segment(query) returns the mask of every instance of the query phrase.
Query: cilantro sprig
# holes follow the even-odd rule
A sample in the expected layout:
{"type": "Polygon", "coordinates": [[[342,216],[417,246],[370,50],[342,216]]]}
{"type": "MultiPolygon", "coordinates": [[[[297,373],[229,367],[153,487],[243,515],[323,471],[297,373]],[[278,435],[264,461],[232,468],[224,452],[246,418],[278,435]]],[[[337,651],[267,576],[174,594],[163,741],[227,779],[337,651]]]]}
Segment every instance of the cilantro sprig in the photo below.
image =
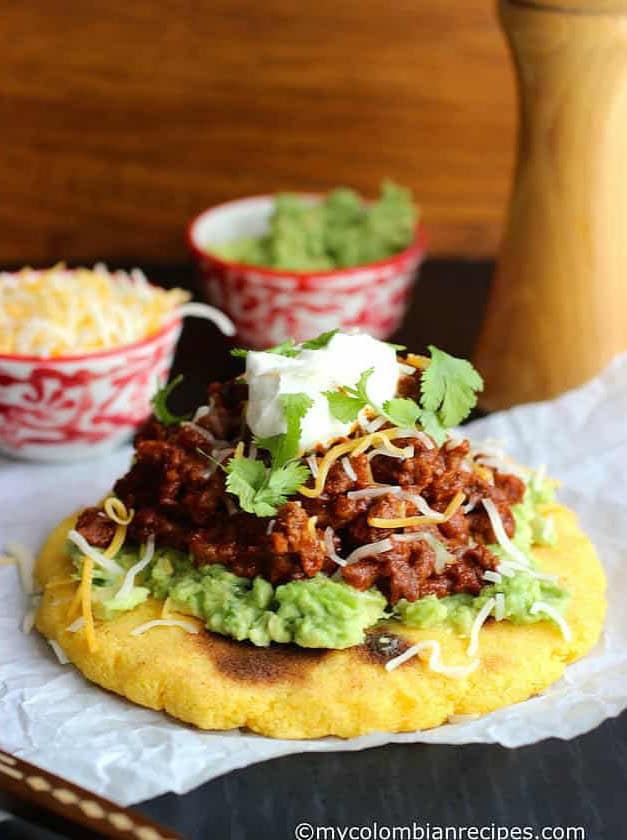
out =
{"type": "MultiPolygon", "coordinates": [[[[330,341],[340,330],[334,329],[322,333],[318,336],[312,339],[304,341],[298,346],[293,339],[289,339],[273,347],[267,349],[262,352],[275,354],[291,358],[298,356],[302,349],[316,350],[325,348],[330,341]]],[[[240,358],[246,358],[250,350],[243,348],[234,348],[230,352],[233,357],[240,358]]]]}
{"type": "Polygon", "coordinates": [[[358,381],[354,387],[343,386],[340,390],[323,392],[327,399],[332,416],[344,423],[354,422],[363,408],[369,406],[390,421],[399,426],[414,426],[420,414],[420,408],[413,400],[402,398],[396,398],[386,401],[381,407],[374,403],[367,393],[368,382],[375,369],[371,368],[361,373],[358,381]]]}
{"type": "Polygon", "coordinates": [[[456,426],[468,415],[477,402],[477,393],[483,389],[483,379],[470,362],[450,355],[430,344],[431,362],[424,371],[421,380],[421,404],[425,410],[435,414],[444,427],[456,426]]]}
{"type": "Polygon", "coordinates": [[[287,393],[280,396],[283,413],[287,428],[285,433],[279,434],[269,437],[257,437],[255,441],[256,445],[270,452],[273,467],[279,467],[295,457],[298,453],[298,444],[300,439],[302,418],[313,404],[313,400],[306,393],[287,393]]]}
{"type": "Polygon", "coordinates": [[[277,468],[268,468],[262,461],[240,456],[230,460],[226,467],[227,476],[226,487],[229,492],[236,496],[242,509],[259,517],[273,516],[280,506],[286,502],[289,496],[294,494],[297,488],[307,480],[310,474],[308,468],[295,461],[291,461],[277,468]]]}
{"type": "Polygon", "coordinates": [[[296,393],[281,395],[281,401],[287,432],[269,437],[255,439],[255,445],[270,452],[271,464],[268,468],[263,461],[240,456],[232,458],[226,466],[227,477],[226,484],[227,490],[237,497],[241,508],[260,517],[271,516],[276,513],[278,509],[311,476],[308,468],[294,460],[298,453],[302,419],[313,403],[312,399],[305,393],[296,393]]]}
{"type": "Polygon", "coordinates": [[[167,400],[172,392],[183,380],[183,376],[179,374],[170,383],[159,388],[150,401],[153,408],[153,412],[157,420],[166,426],[177,425],[188,419],[192,415],[177,416],[170,411],[167,406],[167,400]]]}
{"type": "Polygon", "coordinates": [[[483,379],[468,361],[454,357],[431,345],[429,349],[431,356],[431,361],[422,375],[420,404],[409,398],[396,397],[379,406],[370,399],[367,392],[368,381],[373,372],[372,368],[364,371],[354,387],[344,387],[336,391],[325,392],[331,413],[336,419],[346,423],[355,421],[363,408],[369,406],[398,427],[412,427],[418,423],[440,446],[446,438],[446,429],[461,422],[476,404],[476,392],[483,388],[483,379]]]}

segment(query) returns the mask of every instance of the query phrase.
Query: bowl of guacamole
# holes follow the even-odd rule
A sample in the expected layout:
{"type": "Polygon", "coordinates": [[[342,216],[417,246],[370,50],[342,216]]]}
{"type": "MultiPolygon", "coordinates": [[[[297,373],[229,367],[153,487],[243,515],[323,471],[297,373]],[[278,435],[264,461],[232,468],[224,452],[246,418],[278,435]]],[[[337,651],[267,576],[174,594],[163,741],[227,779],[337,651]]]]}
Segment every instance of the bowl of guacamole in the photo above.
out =
{"type": "Polygon", "coordinates": [[[384,339],[399,327],[424,253],[424,236],[419,220],[419,210],[410,190],[388,180],[382,182],[378,197],[367,200],[349,187],[338,187],[325,194],[291,193],[243,198],[208,209],[193,220],[188,230],[188,243],[196,262],[204,297],[227,312],[236,324],[239,342],[255,348],[279,343],[291,336],[302,341],[327,329],[359,329],[384,339]]]}

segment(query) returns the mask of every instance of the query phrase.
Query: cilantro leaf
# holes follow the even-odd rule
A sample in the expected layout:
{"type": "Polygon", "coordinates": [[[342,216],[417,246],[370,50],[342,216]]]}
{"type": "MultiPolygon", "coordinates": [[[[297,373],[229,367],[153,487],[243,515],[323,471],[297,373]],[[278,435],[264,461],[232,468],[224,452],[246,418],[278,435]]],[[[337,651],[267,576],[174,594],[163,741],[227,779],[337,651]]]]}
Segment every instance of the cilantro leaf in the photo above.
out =
{"type": "Polygon", "coordinates": [[[273,469],[283,465],[297,455],[301,431],[301,420],[313,404],[313,400],[306,393],[288,393],[281,395],[280,399],[287,428],[285,433],[263,438],[257,438],[255,442],[260,447],[270,451],[273,469]]]}
{"type": "Polygon", "coordinates": [[[189,418],[192,415],[178,416],[171,413],[167,406],[167,400],[172,392],[183,380],[183,376],[179,374],[168,384],[158,389],[151,399],[151,404],[153,408],[153,412],[157,420],[167,426],[172,425],[176,425],[189,418]]]}
{"type": "Polygon", "coordinates": [[[267,470],[263,462],[243,457],[230,458],[226,466],[227,477],[226,482],[226,489],[238,498],[240,506],[245,512],[256,513],[255,504],[255,497],[265,484],[267,470]]]}
{"type": "Polygon", "coordinates": [[[374,371],[374,367],[363,371],[354,387],[345,386],[336,391],[328,391],[324,393],[329,404],[329,409],[332,416],[342,422],[347,423],[355,421],[359,413],[365,406],[369,404],[369,400],[366,390],[368,380],[374,371]]]}
{"type": "Polygon", "coordinates": [[[406,345],[397,344],[389,342],[386,342],[388,345],[397,351],[403,351],[407,349],[406,345]]]}
{"type": "Polygon", "coordinates": [[[255,498],[255,507],[258,516],[267,516],[275,514],[277,509],[286,502],[288,497],[294,494],[298,488],[309,479],[310,471],[306,466],[295,461],[291,461],[276,469],[272,469],[268,474],[266,483],[257,494],[255,498]]]}
{"type": "Polygon", "coordinates": [[[346,394],[342,391],[328,391],[324,392],[328,402],[331,415],[336,419],[343,423],[350,423],[356,420],[360,410],[364,407],[363,401],[357,397],[352,397],[346,394]]]}
{"type": "Polygon", "coordinates": [[[423,409],[420,411],[418,421],[425,433],[432,437],[435,442],[440,446],[444,443],[447,437],[446,428],[441,422],[436,413],[423,409]]]}
{"type": "Polygon", "coordinates": [[[421,405],[425,410],[435,413],[443,426],[448,427],[455,426],[464,419],[475,405],[477,400],[476,392],[483,389],[483,380],[470,362],[452,356],[431,345],[429,349],[432,359],[422,375],[421,382],[421,405]]]}
{"type": "MultiPolygon", "coordinates": [[[[295,340],[291,338],[273,347],[265,349],[263,352],[275,354],[290,357],[295,357],[299,354],[300,350],[295,344],[295,340]]],[[[240,348],[235,348],[230,351],[230,353],[233,357],[240,358],[246,358],[250,351],[248,349],[240,348]]]]}
{"type": "Polygon", "coordinates": [[[303,349],[309,349],[314,350],[321,349],[327,346],[330,341],[339,331],[337,328],[323,333],[316,337],[316,338],[305,341],[301,345],[303,349]]]}
{"type": "Polygon", "coordinates": [[[385,402],[382,407],[386,418],[398,426],[404,428],[409,428],[415,425],[421,412],[419,407],[413,400],[406,398],[394,398],[385,402]]]}
{"type": "Polygon", "coordinates": [[[273,516],[278,509],[310,476],[310,470],[305,466],[293,461],[275,469],[268,469],[262,461],[240,456],[230,459],[226,466],[227,477],[226,486],[228,491],[237,497],[241,508],[245,511],[260,517],[273,516]]]}

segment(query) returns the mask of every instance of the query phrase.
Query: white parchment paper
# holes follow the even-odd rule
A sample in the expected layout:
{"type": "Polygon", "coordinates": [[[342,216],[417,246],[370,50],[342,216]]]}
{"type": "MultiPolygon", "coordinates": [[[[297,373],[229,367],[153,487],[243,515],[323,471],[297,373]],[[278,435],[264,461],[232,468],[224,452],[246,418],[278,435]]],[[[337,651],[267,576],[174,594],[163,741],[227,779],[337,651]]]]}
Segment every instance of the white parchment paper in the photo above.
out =
{"type": "MultiPolygon", "coordinates": [[[[553,401],[519,407],[471,424],[466,430],[474,440],[499,439],[513,457],[531,466],[546,465],[550,475],[564,482],[560,497],[578,512],[583,526],[595,542],[609,578],[609,613],[603,638],[589,657],[569,667],[564,678],[544,694],[469,722],[450,724],[425,733],[375,734],[347,741],[331,738],[314,741],[278,741],[239,731],[217,734],[197,731],[155,712],[137,707],[86,682],[72,666],[60,666],[49,646],[36,633],[26,636],[18,629],[26,606],[15,567],[0,567],[0,747],[125,805],[169,791],[181,793],[225,772],[286,753],[359,749],[391,742],[447,743],[494,742],[511,747],[529,744],[551,736],[571,738],[620,713],[627,705],[627,532],[627,355],[615,360],[597,379],[553,401]]],[[[59,466],[0,461],[0,547],[13,539],[36,551],[51,528],[66,514],[101,497],[128,464],[130,448],[102,460],[59,466]]]]}

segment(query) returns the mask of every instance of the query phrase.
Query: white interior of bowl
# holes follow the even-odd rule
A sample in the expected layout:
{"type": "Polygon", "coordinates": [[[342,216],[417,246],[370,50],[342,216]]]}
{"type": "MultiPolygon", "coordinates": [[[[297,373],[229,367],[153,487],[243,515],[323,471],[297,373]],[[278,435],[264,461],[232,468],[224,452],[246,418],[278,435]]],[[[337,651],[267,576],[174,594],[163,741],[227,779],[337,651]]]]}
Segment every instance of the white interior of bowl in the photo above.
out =
{"type": "MultiPolygon", "coordinates": [[[[191,230],[191,237],[197,248],[210,250],[212,246],[218,246],[231,241],[245,238],[262,236],[268,231],[269,221],[273,208],[274,196],[258,196],[234,201],[207,210],[193,223],[191,230]]],[[[306,202],[314,203],[320,199],[312,194],[300,194],[301,199],[306,202]]]]}

